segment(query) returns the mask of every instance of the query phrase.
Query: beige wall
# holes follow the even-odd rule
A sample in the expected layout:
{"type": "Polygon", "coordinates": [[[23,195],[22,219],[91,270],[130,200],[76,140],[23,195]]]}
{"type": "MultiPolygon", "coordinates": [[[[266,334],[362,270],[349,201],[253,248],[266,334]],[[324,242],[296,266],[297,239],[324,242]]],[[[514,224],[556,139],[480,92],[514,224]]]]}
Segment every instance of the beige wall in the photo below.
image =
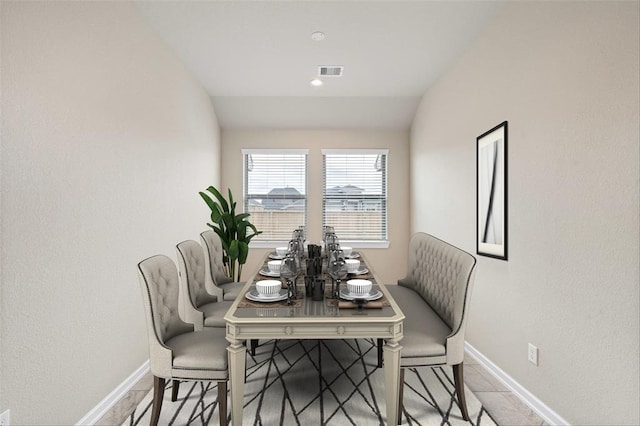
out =
{"type": "MultiPolygon", "coordinates": [[[[308,229],[310,242],[319,242],[321,238],[322,214],[322,149],[345,148],[376,148],[389,149],[388,162],[388,229],[390,245],[388,249],[362,249],[384,281],[394,283],[403,276],[406,269],[406,254],[409,231],[409,188],[408,153],[409,136],[407,131],[344,130],[340,131],[316,130],[223,130],[222,135],[222,188],[231,188],[237,199],[241,199],[243,192],[243,166],[242,149],[253,148],[284,148],[309,149],[307,180],[308,200],[308,229]]],[[[268,249],[251,248],[249,259],[242,274],[246,276],[257,267],[257,263],[268,249]]]]}
{"type": "Polygon", "coordinates": [[[480,256],[466,340],[571,424],[639,424],[639,204],[639,2],[511,2],[449,72],[425,94],[413,125],[411,139],[412,231],[427,231],[475,253],[475,137],[503,121],[509,120],[509,229],[510,255],[508,263],[480,256]],[[528,341],[540,348],[540,365],[536,367],[526,361],[528,341]]]}
{"type": "Polygon", "coordinates": [[[209,213],[196,192],[219,180],[219,128],[208,96],[139,18],[133,5],[125,2],[2,2],[1,26],[2,42],[1,242],[0,355],[0,412],[10,408],[12,424],[75,424],[148,359],[147,339],[136,269],[137,261],[162,252],[175,258],[175,243],[188,238],[197,239],[209,213]]]}

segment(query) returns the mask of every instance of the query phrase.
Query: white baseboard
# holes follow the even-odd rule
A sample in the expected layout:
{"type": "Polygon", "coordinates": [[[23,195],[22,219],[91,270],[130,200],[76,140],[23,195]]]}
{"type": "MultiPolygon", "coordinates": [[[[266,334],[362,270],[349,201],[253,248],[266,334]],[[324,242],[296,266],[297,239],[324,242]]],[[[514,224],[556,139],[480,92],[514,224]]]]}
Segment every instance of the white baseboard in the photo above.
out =
{"type": "Polygon", "coordinates": [[[128,393],[139,380],[143,378],[150,368],[149,359],[119,385],[95,407],[76,423],[76,425],[93,425],[98,421],[122,398],[128,393]]]}
{"type": "Polygon", "coordinates": [[[471,345],[465,341],[465,350],[490,372],[495,378],[501,382],[543,419],[548,425],[569,425],[569,423],[521,385],[471,345]]]}

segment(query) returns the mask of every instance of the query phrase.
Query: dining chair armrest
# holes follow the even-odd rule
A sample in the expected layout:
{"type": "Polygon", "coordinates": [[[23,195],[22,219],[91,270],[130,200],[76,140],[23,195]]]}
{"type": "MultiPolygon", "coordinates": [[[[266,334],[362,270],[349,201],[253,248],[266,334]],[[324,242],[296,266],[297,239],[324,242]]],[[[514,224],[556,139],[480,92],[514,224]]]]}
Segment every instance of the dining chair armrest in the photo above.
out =
{"type": "Polygon", "coordinates": [[[416,290],[416,286],[415,282],[412,278],[408,277],[400,278],[397,282],[398,285],[409,288],[415,290],[416,290]]]}

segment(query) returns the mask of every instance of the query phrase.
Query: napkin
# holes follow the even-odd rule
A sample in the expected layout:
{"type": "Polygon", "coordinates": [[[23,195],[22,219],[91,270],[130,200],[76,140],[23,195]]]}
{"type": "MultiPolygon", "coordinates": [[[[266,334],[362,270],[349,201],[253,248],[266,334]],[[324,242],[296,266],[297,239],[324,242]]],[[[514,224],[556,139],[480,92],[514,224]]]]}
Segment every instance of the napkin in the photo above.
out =
{"type": "MultiPolygon", "coordinates": [[[[381,309],[383,306],[383,302],[384,301],[381,300],[377,301],[370,301],[362,305],[362,308],[367,309],[381,309]]],[[[345,309],[352,308],[357,308],[360,306],[359,305],[351,301],[344,301],[342,300],[338,302],[338,307],[341,308],[345,309]]]]}

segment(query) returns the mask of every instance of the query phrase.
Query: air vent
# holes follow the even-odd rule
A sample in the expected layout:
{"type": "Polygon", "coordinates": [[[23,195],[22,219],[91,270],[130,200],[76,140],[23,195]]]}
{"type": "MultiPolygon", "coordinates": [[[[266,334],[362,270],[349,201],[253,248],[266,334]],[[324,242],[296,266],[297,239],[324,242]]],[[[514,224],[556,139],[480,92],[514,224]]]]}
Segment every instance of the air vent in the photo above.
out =
{"type": "Polygon", "coordinates": [[[318,73],[319,76],[324,77],[341,77],[343,73],[344,67],[345,66],[319,66],[318,73]]]}

